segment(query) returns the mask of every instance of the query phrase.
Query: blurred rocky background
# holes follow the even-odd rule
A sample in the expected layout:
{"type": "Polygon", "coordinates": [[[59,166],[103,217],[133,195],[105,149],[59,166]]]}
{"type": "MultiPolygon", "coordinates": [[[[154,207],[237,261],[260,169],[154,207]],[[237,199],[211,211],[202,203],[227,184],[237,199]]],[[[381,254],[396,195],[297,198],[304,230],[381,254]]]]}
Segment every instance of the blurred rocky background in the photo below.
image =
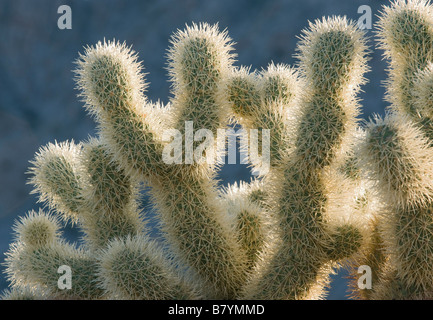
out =
{"type": "MultiPolygon", "coordinates": [[[[296,62],[293,56],[300,31],[308,26],[308,20],[313,21],[323,16],[344,15],[356,21],[363,14],[358,14],[359,5],[370,5],[373,15],[373,30],[367,30],[371,52],[369,83],[363,87],[362,100],[364,119],[374,113],[383,114],[386,103],[383,99],[384,89],[382,83],[386,76],[382,52],[375,48],[373,37],[376,17],[385,1],[371,0],[305,0],[299,1],[275,0],[137,0],[133,1],[97,0],[62,1],[46,0],[0,0],[0,263],[4,262],[4,254],[13,240],[11,232],[14,220],[31,209],[37,209],[40,205],[34,195],[30,195],[31,187],[26,184],[28,178],[25,173],[31,160],[40,147],[50,142],[73,139],[77,142],[95,134],[95,123],[87,116],[77,95],[73,78],[74,63],[83,47],[104,39],[116,39],[133,46],[145,66],[150,87],[147,94],[151,100],[168,101],[170,85],[167,81],[166,54],[169,39],[173,32],[193,22],[219,23],[220,30],[227,28],[230,36],[236,43],[237,63],[257,69],[265,68],[269,62],[292,64],[296,62]],[[59,30],[57,23],[59,18],[58,7],[65,4],[72,8],[72,29],[59,30]]],[[[240,180],[250,180],[249,170],[243,165],[224,165],[220,175],[222,185],[240,180]]],[[[344,271],[334,276],[328,299],[347,299],[347,289],[344,271]]],[[[0,292],[8,285],[4,274],[0,274],[0,292]]],[[[76,234],[72,228],[68,234],[73,238],[76,234]]]]}

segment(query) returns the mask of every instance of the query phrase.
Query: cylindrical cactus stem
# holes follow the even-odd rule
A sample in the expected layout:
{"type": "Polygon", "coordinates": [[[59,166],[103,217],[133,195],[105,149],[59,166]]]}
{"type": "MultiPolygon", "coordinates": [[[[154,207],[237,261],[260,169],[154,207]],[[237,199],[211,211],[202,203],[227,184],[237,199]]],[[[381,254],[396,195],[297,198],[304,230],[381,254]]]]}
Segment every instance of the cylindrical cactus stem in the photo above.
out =
{"type": "MultiPolygon", "coordinates": [[[[160,212],[164,229],[170,242],[183,263],[192,267],[200,282],[205,296],[216,298],[234,298],[246,280],[246,256],[236,239],[236,234],[232,228],[225,209],[217,200],[218,193],[213,178],[217,152],[207,156],[211,149],[205,149],[207,162],[189,161],[192,154],[188,154],[186,141],[203,129],[207,130],[215,136],[219,129],[224,129],[227,122],[227,97],[221,89],[223,83],[231,71],[233,57],[231,53],[230,40],[225,32],[219,32],[217,27],[204,24],[188,27],[174,35],[169,53],[170,72],[174,87],[172,104],[174,129],[178,130],[185,139],[185,148],[183,148],[183,164],[173,165],[167,170],[168,174],[161,176],[160,181],[155,182],[151,192],[155,199],[160,212]],[[191,131],[185,129],[190,123],[193,127],[191,131]]],[[[193,145],[194,151],[200,142],[194,138],[193,145]]],[[[218,144],[213,140],[213,148],[218,144]]]]}
{"type": "Polygon", "coordinates": [[[431,61],[425,69],[419,70],[416,75],[413,86],[413,105],[416,110],[417,114],[419,118],[416,118],[421,125],[420,126],[426,136],[432,141],[433,139],[433,64],[431,61]]]}
{"type": "Polygon", "coordinates": [[[414,105],[417,111],[422,118],[433,122],[433,62],[429,62],[426,68],[417,72],[416,78],[414,82],[414,89],[413,93],[414,99],[414,105]]]}
{"type": "Polygon", "coordinates": [[[100,249],[106,246],[113,239],[140,234],[144,232],[144,224],[139,214],[137,199],[138,199],[138,183],[129,176],[113,162],[112,157],[108,152],[105,145],[98,139],[92,139],[83,145],[83,151],[81,156],[83,171],[83,181],[86,186],[82,191],[83,204],[81,208],[80,216],[82,219],[82,226],[85,233],[85,239],[89,247],[93,250],[100,249]]]}
{"type": "Polygon", "coordinates": [[[247,127],[251,126],[252,122],[251,118],[253,117],[255,113],[259,112],[261,105],[261,92],[259,86],[258,73],[250,73],[250,69],[243,66],[242,67],[234,69],[231,75],[226,81],[225,89],[227,90],[227,94],[231,109],[235,116],[235,119],[239,121],[243,125],[247,127]]]}
{"type": "Polygon", "coordinates": [[[335,225],[340,217],[332,217],[349,206],[350,198],[346,199],[338,188],[346,184],[342,175],[335,169],[345,163],[356,129],[356,119],[358,108],[355,95],[364,81],[363,74],[366,70],[366,47],[362,32],[344,18],[330,18],[310,25],[310,29],[305,32],[299,47],[300,69],[305,81],[300,103],[299,113],[294,124],[293,146],[280,165],[267,179],[274,182],[269,201],[269,207],[273,209],[278,222],[280,239],[257,277],[251,281],[245,292],[246,297],[256,299],[308,299],[321,297],[328,278],[330,262],[350,255],[359,248],[362,241],[362,233],[352,224],[335,225]]]}
{"type": "Polygon", "coordinates": [[[63,219],[77,222],[79,218],[79,211],[83,200],[81,195],[83,186],[80,175],[81,169],[79,157],[81,152],[81,145],[78,145],[73,142],[51,143],[40,149],[32,163],[28,173],[32,175],[29,181],[34,187],[33,193],[39,193],[39,202],[44,202],[51,209],[55,209],[63,219]]]}
{"type": "Polygon", "coordinates": [[[183,264],[191,266],[200,290],[205,297],[210,298],[227,299],[234,298],[246,281],[247,273],[246,255],[239,243],[233,226],[234,222],[229,217],[226,210],[217,199],[216,185],[206,177],[194,171],[179,170],[166,180],[154,185],[151,191],[160,212],[162,221],[162,228],[166,233],[169,243],[173,245],[174,252],[183,264]]]}
{"type": "MultiPolygon", "coordinates": [[[[391,6],[385,7],[382,13],[378,24],[379,30],[378,34],[380,46],[385,52],[385,56],[388,60],[390,64],[389,73],[389,79],[387,83],[387,98],[392,104],[391,109],[399,111],[412,117],[413,121],[420,123],[422,119],[414,100],[414,83],[416,80],[417,73],[425,68],[429,62],[433,61],[433,7],[428,0],[398,0],[393,2],[391,6]]],[[[430,133],[433,132],[430,124],[427,129],[430,133]]],[[[429,137],[433,138],[432,133],[429,137]]]]}
{"type": "Polygon", "coordinates": [[[40,211],[39,213],[32,212],[15,225],[18,241],[13,244],[7,254],[6,262],[8,278],[14,286],[23,286],[28,285],[39,286],[45,290],[51,299],[97,299],[102,297],[104,291],[97,286],[97,260],[83,251],[61,241],[59,231],[59,223],[52,217],[40,211]],[[71,276],[66,288],[59,285],[60,279],[64,270],[61,268],[68,268],[71,276]]]}
{"type": "Polygon", "coordinates": [[[362,32],[344,18],[329,18],[311,25],[309,30],[304,31],[301,43],[298,47],[301,72],[305,78],[305,83],[300,110],[301,114],[297,126],[294,156],[312,170],[315,168],[320,169],[337,161],[344,160],[356,133],[357,119],[359,112],[359,105],[356,97],[361,85],[365,83],[364,74],[367,70],[366,44],[362,32]]]}
{"type": "Polygon", "coordinates": [[[367,125],[367,134],[359,151],[359,157],[363,166],[369,173],[385,206],[377,217],[377,228],[386,262],[378,266],[377,276],[379,283],[369,295],[372,299],[425,299],[431,297],[432,283],[429,275],[432,271],[432,250],[433,246],[431,221],[433,204],[432,199],[432,172],[433,150],[431,145],[433,134],[430,105],[431,72],[430,64],[433,58],[433,7],[428,0],[397,0],[383,10],[379,23],[379,42],[390,65],[387,86],[387,97],[391,104],[391,113],[386,115],[384,119],[377,118],[367,125]]]}
{"type": "Polygon", "coordinates": [[[78,62],[77,75],[77,84],[86,103],[86,108],[90,114],[94,115],[99,125],[99,130],[115,160],[121,165],[128,174],[138,173],[142,176],[148,177],[155,176],[164,164],[162,160],[162,145],[158,135],[162,124],[155,114],[165,110],[147,102],[143,94],[146,87],[141,70],[141,64],[137,62],[137,58],[134,52],[123,44],[108,41],[103,43],[98,42],[95,47],[88,47],[78,62]]]}
{"type": "MultiPolygon", "coordinates": [[[[290,149],[291,141],[290,123],[294,116],[293,112],[299,95],[300,82],[296,73],[293,69],[285,65],[280,65],[270,64],[267,69],[259,73],[249,73],[248,69],[243,67],[233,72],[231,76],[226,82],[226,90],[230,105],[235,117],[246,130],[253,129],[260,130],[263,134],[263,129],[270,130],[269,151],[270,168],[274,167],[282,161],[285,153],[290,149]]],[[[262,151],[260,139],[257,144],[257,147],[251,139],[249,148],[257,148],[258,152],[262,151]]],[[[252,165],[258,169],[261,163],[256,163],[255,159],[251,158],[252,165]]]]}
{"type": "Polygon", "coordinates": [[[433,205],[433,154],[430,140],[426,138],[420,127],[410,121],[410,116],[404,116],[400,114],[391,114],[383,120],[379,118],[374,122],[369,123],[365,142],[360,152],[364,166],[370,171],[371,175],[377,182],[377,189],[383,200],[387,205],[384,212],[380,215],[379,226],[385,249],[390,258],[389,263],[395,272],[388,287],[390,291],[382,290],[382,298],[386,299],[393,298],[397,296],[412,299],[426,297],[433,291],[433,282],[430,277],[433,263],[433,229],[431,224],[433,205]],[[398,294],[392,290],[403,290],[398,294]]]}
{"type": "MultiPolygon", "coordinates": [[[[384,274],[389,273],[394,273],[395,269],[389,268],[389,262],[382,238],[379,226],[379,220],[377,217],[373,217],[369,222],[370,233],[369,236],[369,241],[361,249],[358,255],[350,263],[350,278],[349,287],[351,291],[351,298],[366,300],[387,299],[383,292],[383,288],[387,286],[384,274]],[[361,273],[365,272],[365,270],[359,268],[362,266],[367,266],[371,272],[371,279],[360,279],[361,273]],[[372,287],[368,287],[365,281],[369,281],[372,287]],[[366,286],[360,287],[360,281],[366,286]]],[[[387,296],[391,299],[393,297],[387,296]]]]}
{"type": "Polygon", "coordinates": [[[228,119],[227,115],[229,111],[225,94],[220,92],[221,83],[231,74],[234,57],[231,41],[226,31],[219,31],[218,26],[202,23],[198,25],[186,26],[185,30],[176,32],[171,39],[171,46],[168,52],[169,70],[173,87],[173,93],[174,97],[172,101],[174,116],[174,128],[184,133],[186,121],[192,121],[196,130],[206,129],[217,135],[217,129],[225,125],[228,119]]]}
{"type": "Polygon", "coordinates": [[[33,175],[30,181],[35,187],[34,192],[38,192],[41,201],[47,202],[48,206],[55,209],[63,218],[72,218],[72,222],[79,222],[86,234],[86,239],[88,247],[94,250],[101,248],[111,239],[141,232],[145,226],[138,214],[137,200],[138,192],[136,183],[112,161],[112,157],[98,139],[91,139],[88,143],[77,145],[72,142],[66,142],[58,144],[50,144],[40,150],[33,162],[34,166],[29,170],[33,175]]]}
{"type": "Polygon", "coordinates": [[[101,265],[100,270],[100,276],[103,280],[102,286],[111,296],[111,298],[149,300],[193,299],[197,298],[192,289],[175,270],[173,266],[169,264],[158,244],[146,237],[128,237],[121,240],[116,240],[110,243],[107,249],[103,250],[100,254],[101,265]]]}
{"type": "Polygon", "coordinates": [[[263,251],[269,246],[268,242],[273,230],[272,227],[271,218],[263,208],[265,193],[263,190],[263,183],[258,180],[254,180],[250,183],[240,182],[239,185],[236,183],[225,188],[220,193],[220,195],[223,206],[227,208],[229,214],[235,222],[235,229],[238,236],[238,241],[245,252],[247,256],[247,268],[249,272],[253,272],[263,251]]]}
{"type": "MultiPolygon", "coordinates": [[[[155,134],[154,125],[160,125],[143,113],[140,107],[144,100],[141,96],[144,86],[139,73],[140,66],[136,62],[129,49],[113,43],[104,43],[88,49],[80,62],[78,83],[82,89],[90,112],[96,115],[101,127],[101,132],[115,159],[128,173],[138,172],[141,177],[150,177],[154,187],[152,192],[160,209],[168,237],[173,238],[185,263],[192,265],[209,286],[209,291],[216,290],[216,297],[232,297],[244,281],[243,256],[235,240],[235,236],[224,220],[225,209],[218,207],[215,200],[217,196],[215,186],[209,181],[212,176],[211,163],[190,163],[187,142],[182,150],[184,164],[178,165],[164,164],[163,159],[163,145],[155,134]],[[207,243],[212,250],[203,250],[202,245],[207,243]],[[181,198],[184,206],[177,204],[181,198]],[[167,187],[166,180],[170,181],[167,187]]],[[[221,82],[231,70],[232,57],[229,40],[225,32],[219,32],[216,26],[202,24],[187,27],[185,31],[180,31],[172,38],[172,47],[169,52],[170,72],[174,85],[174,97],[170,114],[172,118],[173,129],[179,130],[187,140],[191,132],[185,129],[187,125],[192,124],[194,130],[207,129],[214,135],[227,118],[224,108],[227,104],[225,97],[219,90],[221,82]]],[[[193,141],[193,147],[197,146],[200,141],[193,141]]],[[[158,127],[158,132],[162,134],[162,128],[158,127]]]]}
{"type": "Polygon", "coordinates": [[[432,150],[430,145],[430,141],[414,123],[410,121],[410,117],[394,113],[387,115],[384,120],[378,117],[367,125],[367,133],[364,144],[360,147],[359,154],[363,167],[370,171],[372,176],[377,179],[377,188],[388,204],[406,207],[418,202],[425,202],[431,199],[433,187],[433,177],[432,150]]]}
{"type": "MultiPolygon", "coordinates": [[[[171,78],[173,98],[171,100],[172,125],[174,130],[178,130],[183,138],[182,161],[187,166],[177,166],[179,170],[199,170],[204,172],[212,172],[217,159],[223,151],[218,143],[218,130],[226,128],[229,112],[226,95],[221,89],[225,80],[231,72],[234,55],[232,51],[231,41],[226,31],[219,31],[217,24],[212,26],[205,23],[187,25],[185,30],[176,32],[171,39],[171,45],[168,51],[169,73],[171,78]],[[199,150],[205,146],[205,150],[199,150]]],[[[170,172],[177,168],[173,167],[170,172]]]]}

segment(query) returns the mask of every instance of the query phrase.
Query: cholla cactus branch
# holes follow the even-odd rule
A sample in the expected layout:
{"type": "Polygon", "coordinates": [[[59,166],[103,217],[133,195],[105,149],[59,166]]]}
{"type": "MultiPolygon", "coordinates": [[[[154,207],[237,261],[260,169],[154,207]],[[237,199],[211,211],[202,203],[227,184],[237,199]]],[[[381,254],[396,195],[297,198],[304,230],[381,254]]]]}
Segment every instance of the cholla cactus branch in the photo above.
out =
{"type": "Polygon", "coordinates": [[[62,218],[77,222],[82,199],[81,197],[82,185],[80,174],[79,154],[81,149],[80,145],[77,145],[73,142],[56,143],[54,144],[50,143],[41,149],[36,155],[35,160],[30,163],[33,165],[28,171],[32,176],[28,182],[34,186],[32,193],[39,193],[39,201],[47,204],[50,208],[62,213],[62,218]]]}
{"type": "Polygon", "coordinates": [[[389,62],[389,80],[387,84],[388,98],[391,103],[390,111],[384,119],[378,118],[367,125],[367,134],[360,147],[359,157],[363,167],[376,184],[376,189],[384,204],[375,224],[377,247],[381,247],[383,256],[379,259],[369,259],[377,255],[377,250],[373,247],[371,252],[366,254],[366,261],[375,264],[377,283],[367,298],[378,299],[431,299],[433,284],[431,278],[433,258],[432,199],[432,165],[433,161],[431,112],[429,108],[430,82],[430,63],[433,57],[433,7],[429,2],[418,0],[397,0],[384,9],[380,20],[379,41],[389,62]]]}
{"type": "Polygon", "coordinates": [[[169,73],[172,84],[172,97],[167,105],[150,102],[144,94],[147,87],[137,55],[127,46],[114,41],[104,41],[86,49],[77,62],[77,83],[86,108],[98,123],[98,137],[82,143],[49,144],[38,153],[31,169],[31,182],[42,200],[65,220],[75,222],[84,232],[81,246],[66,243],[61,237],[58,222],[51,214],[33,213],[17,224],[15,242],[8,253],[7,272],[13,288],[4,297],[33,297],[78,299],[193,299],[197,298],[228,299],[242,298],[263,299],[305,299],[322,297],[332,268],[357,252],[366,243],[365,210],[360,199],[366,195],[356,169],[352,170],[352,151],[357,126],[358,106],[356,95],[364,81],[363,75],[366,70],[366,47],[363,33],[345,18],[328,18],[311,24],[301,37],[298,69],[282,64],[269,64],[266,70],[255,72],[241,66],[235,68],[232,43],[226,32],[205,23],[191,25],[173,35],[168,53],[169,73]],[[232,121],[238,121],[246,129],[258,129],[264,138],[269,130],[269,167],[264,166],[265,142],[251,142],[248,149],[252,166],[260,175],[255,181],[218,189],[216,178],[217,159],[224,155],[219,142],[214,140],[204,149],[208,132],[216,135],[232,121]],[[162,241],[152,240],[139,204],[141,182],[150,187],[150,194],[158,216],[163,237],[162,241]],[[57,267],[68,264],[74,272],[72,290],[64,291],[57,287],[57,267]],[[175,163],[166,162],[166,149],[178,141],[176,148],[175,163]],[[181,139],[176,135],[167,140],[167,133],[180,133],[181,139]]]}
{"type": "Polygon", "coordinates": [[[344,185],[353,192],[354,187],[337,168],[345,163],[356,131],[357,101],[355,95],[364,81],[363,74],[366,70],[366,47],[363,35],[353,24],[345,19],[333,18],[310,24],[310,29],[305,31],[299,46],[300,71],[302,79],[288,66],[271,64],[266,71],[256,74],[250,74],[248,69],[242,68],[234,73],[227,87],[233,111],[244,127],[257,126],[272,130],[271,151],[272,157],[270,173],[266,175],[264,181],[268,195],[263,207],[270,212],[277,227],[274,238],[264,252],[256,272],[244,291],[245,297],[264,299],[296,299],[320,297],[332,263],[353,255],[365,240],[362,230],[341,213],[343,207],[350,211],[352,195],[337,192],[336,184],[344,185]]]}
{"type": "MultiPolygon", "coordinates": [[[[97,115],[102,134],[107,140],[107,144],[115,159],[126,172],[136,174],[143,179],[148,179],[153,188],[152,193],[161,214],[163,229],[183,262],[191,266],[200,279],[203,279],[209,296],[218,297],[233,298],[245,279],[243,256],[235,237],[224,217],[226,210],[218,206],[216,187],[209,177],[213,175],[211,167],[207,164],[188,163],[172,166],[165,164],[162,159],[163,143],[155,133],[162,131],[156,122],[140,110],[151,108],[151,105],[141,106],[147,100],[140,97],[143,86],[140,68],[131,52],[123,46],[113,43],[104,43],[88,49],[79,63],[79,83],[87,102],[87,108],[97,115]]],[[[170,73],[173,83],[174,98],[170,110],[160,110],[171,118],[173,127],[186,135],[186,122],[191,121],[196,130],[204,128],[215,132],[226,120],[224,109],[225,103],[224,96],[219,93],[219,84],[230,70],[232,61],[230,41],[225,32],[220,33],[216,27],[204,24],[188,27],[174,35],[169,53],[170,73]]],[[[187,152],[183,149],[183,159],[187,162],[187,152]]]]}

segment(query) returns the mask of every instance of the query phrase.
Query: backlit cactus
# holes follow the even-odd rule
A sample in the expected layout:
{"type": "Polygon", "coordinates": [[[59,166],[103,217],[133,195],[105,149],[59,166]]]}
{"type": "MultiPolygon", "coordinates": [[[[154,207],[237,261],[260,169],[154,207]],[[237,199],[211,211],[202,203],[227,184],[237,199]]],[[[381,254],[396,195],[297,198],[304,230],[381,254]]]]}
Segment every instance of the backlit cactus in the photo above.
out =
{"type": "Polygon", "coordinates": [[[433,85],[433,23],[433,10],[425,1],[399,1],[384,11],[380,24],[380,41],[391,63],[388,96],[392,103],[391,112],[384,120],[378,118],[362,129],[358,120],[360,110],[357,95],[365,81],[368,51],[363,31],[346,18],[335,17],[314,21],[302,34],[297,53],[298,66],[271,63],[261,72],[235,65],[232,45],[227,33],[207,24],[191,25],[173,35],[168,55],[172,97],[166,105],[149,101],[143,93],[147,88],[137,56],[128,46],[114,41],[102,42],[86,49],[77,62],[76,78],[86,109],[97,122],[98,136],[79,143],[69,142],[49,144],[38,152],[29,171],[34,191],[51,212],[31,212],[15,224],[16,238],[7,255],[6,263],[11,289],[3,294],[4,299],[315,299],[325,297],[330,274],[341,265],[370,265],[373,273],[373,290],[354,290],[357,295],[367,299],[431,297],[433,256],[431,217],[433,194],[432,112],[430,108],[433,85]],[[216,176],[228,139],[213,139],[234,123],[242,125],[243,150],[258,178],[219,188],[216,176]],[[140,206],[140,194],[144,185],[148,189],[156,214],[161,238],[153,238],[146,213],[140,206]],[[79,244],[69,244],[61,237],[60,222],[74,223],[84,232],[79,244]],[[72,271],[72,289],[61,289],[58,284],[60,266],[69,266],[72,271]]]}
{"type": "Polygon", "coordinates": [[[375,220],[374,244],[368,248],[361,263],[370,265],[374,276],[372,289],[357,291],[361,297],[371,299],[431,299],[433,290],[432,270],[433,262],[433,250],[432,199],[433,163],[431,103],[431,63],[433,56],[433,7],[429,2],[421,0],[397,0],[382,12],[379,25],[379,38],[380,44],[390,65],[387,86],[388,100],[392,103],[384,119],[378,117],[367,125],[365,135],[359,146],[358,155],[361,165],[374,182],[383,207],[379,212],[375,220]]]}
{"type": "Polygon", "coordinates": [[[300,75],[287,66],[271,64],[266,71],[259,74],[249,74],[245,68],[235,71],[227,87],[232,104],[232,109],[244,127],[271,128],[271,171],[264,175],[264,184],[267,194],[262,205],[275,221],[273,239],[261,256],[261,262],[244,290],[244,297],[256,299],[309,299],[321,297],[329,275],[335,263],[354,254],[365,240],[362,227],[352,223],[356,212],[351,205],[355,198],[355,190],[349,179],[340,168],[347,160],[356,129],[358,110],[355,94],[364,81],[363,74],[366,70],[366,49],[362,32],[346,19],[331,18],[317,21],[306,30],[299,46],[300,75]]]}
{"type": "MultiPolygon", "coordinates": [[[[49,297],[58,297],[60,293],[51,282],[59,276],[50,268],[53,263],[69,264],[78,272],[91,265],[93,278],[85,283],[96,290],[78,288],[71,298],[191,299],[196,297],[213,298],[234,298],[246,280],[250,266],[246,255],[252,256],[251,250],[245,247],[260,241],[250,236],[248,221],[255,218],[246,216],[238,224],[243,236],[236,236],[236,217],[229,215],[213,180],[216,164],[193,160],[186,144],[182,151],[182,163],[170,165],[163,162],[164,148],[168,143],[163,137],[165,129],[178,129],[186,139],[192,139],[194,152],[202,142],[189,135],[204,127],[215,133],[228,122],[226,97],[220,91],[221,84],[231,70],[233,58],[230,40],[225,32],[219,32],[216,26],[201,24],[191,26],[173,36],[169,57],[174,97],[169,106],[161,106],[147,101],[143,94],[146,85],[134,53],[124,45],[113,42],[98,43],[95,47],[88,47],[78,61],[77,82],[86,103],[86,108],[97,120],[100,137],[78,145],[71,143],[50,145],[40,151],[30,172],[34,175],[31,181],[40,197],[67,220],[77,221],[84,232],[83,245],[72,257],[61,255],[73,249],[60,241],[44,243],[42,252],[34,250],[34,246],[20,237],[8,253],[8,273],[13,285],[27,284],[43,286],[49,297]],[[156,243],[147,238],[147,230],[138,206],[138,188],[141,180],[151,187],[151,194],[156,205],[165,239],[156,243]],[[41,260],[41,265],[35,265],[35,273],[41,277],[27,276],[31,265],[20,262],[37,258],[41,260]]],[[[206,159],[218,157],[218,151],[216,147],[214,154],[206,154],[206,159]]],[[[30,228],[24,220],[22,229],[30,228]]],[[[250,213],[248,208],[241,213],[250,213]]],[[[194,158],[201,156],[193,153],[194,158]]]]}

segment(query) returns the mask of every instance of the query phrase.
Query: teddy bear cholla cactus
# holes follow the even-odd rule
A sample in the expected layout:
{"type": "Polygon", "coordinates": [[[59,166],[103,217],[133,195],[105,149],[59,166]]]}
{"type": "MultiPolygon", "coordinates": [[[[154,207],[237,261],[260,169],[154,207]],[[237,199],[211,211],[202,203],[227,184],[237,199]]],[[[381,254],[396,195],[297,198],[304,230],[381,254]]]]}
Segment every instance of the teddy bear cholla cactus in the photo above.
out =
{"type": "MultiPolygon", "coordinates": [[[[36,193],[65,220],[76,222],[84,230],[83,245],[78,248],[61,240],[57,217],[42,212],[29,214],[15,225],[17,240],[8,252],[7,271],[14,289],[9,295],[16,298],[21,287],[26,297],[31,293],[49,298],[114,298],[141,299],[248,298],[295,299],[321,297],[327,276],[337,261],[352,256],[364,240],[363,231],[350,221],[356,183],[346,178],[343,169],[350,148],[357,111],[355,94],[363,81],[362,74],[365,70],[365,46],[361,32],[345,19],[333,18],[312,24],[300,46],[301,67],[305,82],[300,81],[294,71],[284,66],[271,66],[259,76],[249,74],[245,68],[234,68],[231,43],[226,33],[206,24],[194,25],[174,35],[169,53],[170,74],[173,84],[173,98],[167,106],[151,103],[142,94],[146,87],[136,55],[128,48],[115,42],[104,42],[88,48],[78,63],[78,82],[88,110],[98,122],[99,137],[83,143],[50,144],[39,152],[31,170],[36,193]],[[215,134],[228,123],[232,109],[243,125],[271,129],[271,171],[263,179],[218,190],[215,178],[217,161],[188,163],[186,145],[182,154],[183,164],[167,164],[162,160],[166,142],[162,132],[174,128],[187,135],[186,124],[192,121],[195,130],[205,128],[215,134]],[[139,186],[142,181],[149,185],[165,239],[159,242],[152,240],[138,204],[139,186]],[[69,265],[73,272],[72,290],[60,290],[57,285],[59,265],[69,265]],[[348,186],[350,193],[337,192],[336,184],[348,186]]],[[[213,152],[207,159],[215,159],[220,155],[216,145],[213,152]]],[[[253,156],[252,161],[259,171],[262,167],[253,156]]],[[[201,141],[194,141],[194,147],[199,147],[201,141]]]]}
{"type": "Polygon", "coordinates": [[[361,165],[376,183],[376,189],[382,200],[383,208],[375,219],[375,244],[369,248],[360,263],[370,265],[373,272],[373,289],[357,291],[358,296],[368,299],[431,299],[433,295],[433,236],[432,220],[433,196],[433,160],[431,104],[432,83],[433,33],[433,7],[429,2],[417,0],[404,1],[398,0],[384,10],[380,18],[378,35],[381,46],[390,65],[387,86],[388,100],[392,103],[384,119],[378,117],[367,125],[364,139],[360,143],[358,155],[361,165]]]}
{"type": "Polygon", "coordinates": [[[349,154],[356,131],[356,118],[359,112],[355,95],[364,81],[363,74],[366,70],[366,48],[362,33],[352,24],[342,18],[328,18],[310,25],[310,29],[305,31],[299,49],[301,81],[293,70],[285,66],[271,65],[259,75],[249,74],[247,69],[240,69],[233,77],[228,87],[234,113],[245,127],[257,126],[271,129],[271,171],[264,177],[266,196],[263,205],[276,221],[277,241],[273,246],[264,251],[257,271],[244,289],[247,298],[277,299],[282,297],[296,299],[321,297],[332,267],[336,262],[353,255],[367,238],[362,220],[365,216],[356,218],[354,206],[358,195],[355,181],[350,180],[342,168],[350,161],[349,154]]]}

